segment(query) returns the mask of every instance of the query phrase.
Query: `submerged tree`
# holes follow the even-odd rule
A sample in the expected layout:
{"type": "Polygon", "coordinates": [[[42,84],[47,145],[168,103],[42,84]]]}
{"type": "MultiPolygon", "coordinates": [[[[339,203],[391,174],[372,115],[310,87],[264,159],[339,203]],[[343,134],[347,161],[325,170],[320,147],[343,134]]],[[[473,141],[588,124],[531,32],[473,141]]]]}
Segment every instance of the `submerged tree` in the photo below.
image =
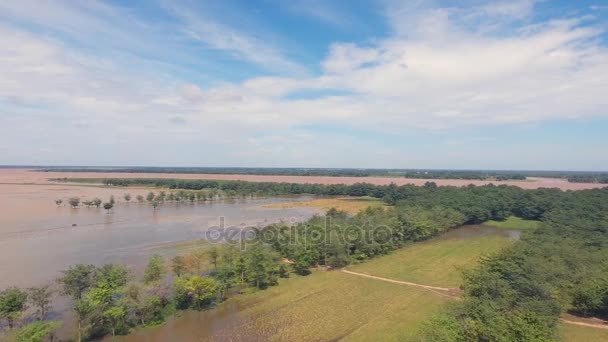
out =
{"type": "Polygon", "coordinates": [[[55,202],[56,205],[59,206],[63,203],[63,200],[61,199],[56,199],[55,202]]]}
{"type": "Polygon", "coordinates": [[[29,295],[29,299],[30,303],[36,310],[36,318],[40,321],[44,321],[51,309],[51,300],[53,293],[50,289],[50,285],[43,285],[45,286],[35,287],[28,289],[29,295]]]}
{"type": "Polygon", "coordinates": [[[123,195],[123,197],[128,204],[131,200],[132,199],[131,194],[127,193],[123,195]]]}
{"type": "Polygon", "coordinates": [[[115,204],[111,202],[107,202],[103,204],[104,209],[107,210],[108,215],[109,214],[111,209],[112,209],[114,205],[115,204]]]}
{"type": "Polygon", "coordinates": [[[62,272],[64,274],[57,281],[62,287],[62,294],[69,296],[75,301],[81,299],[84,292],[94,285],[97,275],[97,268],[93,265],[77,264],[62,272]]]}
{"type": "Polygon", "coordinates": [[[72,208],[77,208],[79,206],[80,202],[80,198],[76,197],[73,197],[69,199],[69,203],[72,208]]]}
{"type": "Polygon", "coordinates": [[[156,195],[152,192],[149,192],[146,197],[146,199],[148,202],[152,202],[154,200],[155,196],[156,195]]]}
{"type": "Polygon", "coordinates": [[[137,195],[136,198],[139,203],[143,203],[144,201],[144,197],[141,195],[137,195]]]}

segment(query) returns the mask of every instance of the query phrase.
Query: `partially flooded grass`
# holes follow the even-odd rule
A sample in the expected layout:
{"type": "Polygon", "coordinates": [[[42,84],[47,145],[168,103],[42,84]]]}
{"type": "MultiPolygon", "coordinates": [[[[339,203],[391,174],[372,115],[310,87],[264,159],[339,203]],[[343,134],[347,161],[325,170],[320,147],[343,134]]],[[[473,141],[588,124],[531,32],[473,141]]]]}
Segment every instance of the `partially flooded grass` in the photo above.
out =
{"type": "Polygon", "coordinates": [[[318,208],[319,209],[328,210],[332,208],[350,213],[355,214],[370,207],[374,208],[379,207],[386,207],[386,205],[379,199],[368,197],[342,197],[338,198],[322,198],[305,201],[295,202],[275,203],[263,206],[269,208],[283,209],[287,208],[306,207],[318,208]]]}

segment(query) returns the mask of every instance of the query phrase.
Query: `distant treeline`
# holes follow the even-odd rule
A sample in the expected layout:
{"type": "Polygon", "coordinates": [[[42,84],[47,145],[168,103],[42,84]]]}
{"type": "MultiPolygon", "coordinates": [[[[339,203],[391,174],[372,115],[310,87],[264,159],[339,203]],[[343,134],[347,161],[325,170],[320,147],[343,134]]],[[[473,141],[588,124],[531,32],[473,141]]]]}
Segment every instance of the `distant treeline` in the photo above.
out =
{"type": "Polygon", "coordinates": [[[608,173],[603,173],[599,174],[595,174],[575,175],[569,176],[568,179],[569,182],[578,183],[595,183],[608,184],[608,173]]]}
{"type": "Polygon", "coordinates": [[[46,168],[42,171],[75,172],[153,173],[198,174],[265,175],[300,176],[323,176],[346,177],[399,177],[421,179],[455,179],[478,180],[525,180],[528,175],[537,175],[518,171],[492,171],[470,170],[440,170],[408,169],[368,169],[332,168],[245,168],[197,167],[193,168],[185,167],[141,167],[119,168],[86,168],[46,168]]]}

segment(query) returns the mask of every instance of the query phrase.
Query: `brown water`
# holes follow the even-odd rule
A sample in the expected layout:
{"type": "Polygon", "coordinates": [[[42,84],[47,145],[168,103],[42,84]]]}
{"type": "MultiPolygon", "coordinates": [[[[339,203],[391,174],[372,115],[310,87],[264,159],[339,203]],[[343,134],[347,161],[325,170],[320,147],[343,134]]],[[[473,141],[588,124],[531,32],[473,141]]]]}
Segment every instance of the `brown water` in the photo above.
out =
{"type": "MultiPolygon", "coordinates": [[[[318,211],[308,208],[278,209],[262,208],[265,204],[283,201],[293,201],[293,198],[252,199],[194,204],[186,203],[167,203],[154,210],[149,205],[134,203],[118,203],[109,215],[104,209],[90,208],[73,209],[66,206],[57,207],[54,203],[55,198],[66,199],[71,196],[90,198],[98,196],[106,200],[113,193],[118,201],[127,190],[114,188],[95,188],[79,186],[27,185],[14,185],[0,184],[0,289],[10,286],[33,286],[54,281],[61,271],[76,263],[90,263],[99,265],[105,263],[122,263],[136,268],[144,263],[155,250],[153,246],[182,241],[189,241],[204,238],[204,233],[209,227],[218,225],[221,217],[225,218],[225,225],[254,225],[280,221],[303,221],[318,211]]],[[[149,190],[127,189],[134,196],[139,192],[145,193],[149,190]]],[[[302,201],[310,197],[301,197],[302,201]]]]}
{"type": "MultiPolygon", "coordinates": [[[[196,341],[267,341],[272,332],[258,331],[250,325],[256,320],[243,313],[244,310],[255,303],[239,302],[238,298],[233,298],[211,310],[201,312],[189,311],[179,317],[170,319],[166,324],[158,327],[138,330],[130,335],[105,339],[109,341],[131,342],[148,341],[158,342],[173,341],[179,342],[196,341]]],[[[483,236],[500,236],[515,240],[520,239],[521,231],[517,230],[509,230],[481,225],[464,226],[450,231],[437,238],[450,240],[461,239],[468,239],[483,236]]]]}

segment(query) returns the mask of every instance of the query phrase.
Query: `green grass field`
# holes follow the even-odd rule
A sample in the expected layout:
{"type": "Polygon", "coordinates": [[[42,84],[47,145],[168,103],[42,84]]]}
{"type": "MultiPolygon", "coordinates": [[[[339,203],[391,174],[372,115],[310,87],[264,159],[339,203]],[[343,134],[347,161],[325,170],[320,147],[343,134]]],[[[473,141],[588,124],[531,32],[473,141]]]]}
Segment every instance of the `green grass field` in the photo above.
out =
{"type": "Polygon", "coordinates": [[[401,249],[388,256],[375,259],[348,268],[353,271],[393,279],[443,287],[458,287],[461,282],[461,270],[475,265],[481,255],[495,252],[506,246],[511,242],[507,237],[495,235],[485,235],[471,238],[439,238],[424,242],[417,243],[401,249]]]}
{"type": "Polygon", "coordinates": [[[597,342],[608,341],[608,329],[601,329],[586,327],[564,324],[561,329],[562,340],[566,342],[597,342]]]}
{"type": "Polygon", "coordinates": [[[530,220],[526,220],[513,216],[512,216],[503,221],[495,221],[491,220],[484,223],[484,225],[500,228],[509,229],[525,230],[529,230],[536,229],[541,221],[530,220]]]}

